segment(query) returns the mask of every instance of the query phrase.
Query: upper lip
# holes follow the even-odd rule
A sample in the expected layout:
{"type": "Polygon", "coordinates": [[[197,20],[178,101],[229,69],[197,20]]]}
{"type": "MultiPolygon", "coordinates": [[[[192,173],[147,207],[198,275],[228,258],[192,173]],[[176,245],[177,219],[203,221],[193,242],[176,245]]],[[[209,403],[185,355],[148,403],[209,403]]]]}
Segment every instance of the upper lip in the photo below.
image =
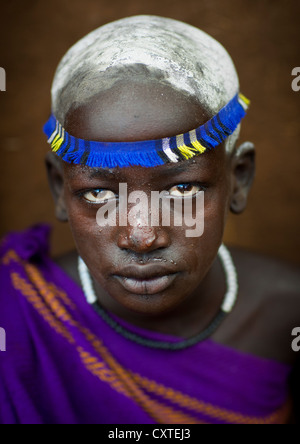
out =
{"type": "Polygon", "coordinates": [[[124,268],[116,273],[116,275],[122,277],[131,279],[144,280],[148,280],[161,277],[172,274],[178,273],[178,271],[160,265],[145,265],[141,266],[129,265],[124,268]]]}

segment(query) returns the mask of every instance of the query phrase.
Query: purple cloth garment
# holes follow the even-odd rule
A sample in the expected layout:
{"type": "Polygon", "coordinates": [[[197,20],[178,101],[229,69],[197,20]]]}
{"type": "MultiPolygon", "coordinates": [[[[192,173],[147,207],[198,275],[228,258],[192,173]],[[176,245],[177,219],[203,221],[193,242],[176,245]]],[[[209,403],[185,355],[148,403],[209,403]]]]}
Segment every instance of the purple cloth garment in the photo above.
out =
{"type": "MultiPolygon", "coordinates": [[[[10,234],[0,245],[0,326],[6,330],[6,352],[0,352],[0,424],[147,424],[162,423],[174,424],[211,423],[256,424],[283,423],[287,420],[288,408],[288,379],[291,369],[288,365],[242,353],[209,340],[182,351],[165,351],[149,349],[126,340],[111,329],[87,303],[80,287],[67,276],[50,258],[48,239],[50,230],[47,226],[39,225],[24,232],[10,234]]],[[[165,336],[147,332],[148,337],[170,339],[165,336]]]]}

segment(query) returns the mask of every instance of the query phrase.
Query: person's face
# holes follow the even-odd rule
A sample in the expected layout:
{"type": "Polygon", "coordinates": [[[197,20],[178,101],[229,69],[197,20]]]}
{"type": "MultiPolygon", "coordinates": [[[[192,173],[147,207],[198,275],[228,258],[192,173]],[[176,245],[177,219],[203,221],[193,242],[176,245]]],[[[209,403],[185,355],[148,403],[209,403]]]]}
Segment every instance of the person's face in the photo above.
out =
{"type": "MultiPolygon", "coordinates": [[[[201,285],[213,263],[222,240],[227,214],[230,208],[235,185],[232,172],[232,158],[227,155],[222,145],[191,160],[177,164],[169,164],[152,168],[135,167],[108,169],[96,169],[63,163],[63,199],[66,213],[78,251],[88,267],[97,285],[98,293],[106,306],[113,307],[119,312],[134,312],[143,315],[160,315],[179,307],[187,301],[201,297],[201,285]],[[145,226],[139,224],[99,227],[96,220],[97,212],[103,203],[98,196],[118,199],[119,183],[127,183],[128,192],[143,191],[151,201],[151,191],[168,191],[177,195],[184,191],[194,194],[204,190],[204,234],[199,237],[186,237],[186,225],[174,226],[171,219],[171,226],[145,226]]],[[[67,131],[75,136],[90,140],[122,141],[152,139],[183,133],[199,126],[211,117],[196,101],[162,85],[149,83],[143,84],[126,84],[95,98],[88,104],[69,111],[64,124],[67,131]]],[[[133,208],[129,203],[128,212],[133,208]]]]}

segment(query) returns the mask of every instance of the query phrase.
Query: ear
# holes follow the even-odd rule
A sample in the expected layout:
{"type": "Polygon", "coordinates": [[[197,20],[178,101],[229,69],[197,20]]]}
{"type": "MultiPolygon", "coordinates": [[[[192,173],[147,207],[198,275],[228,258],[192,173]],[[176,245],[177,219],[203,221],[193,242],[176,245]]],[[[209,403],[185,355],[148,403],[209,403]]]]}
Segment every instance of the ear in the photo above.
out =
{"type": "Polygon", "coordinates": [[[232,193],[230,207],[231,211],[235,214],[240,214],[245,210],[247,203],[248,197],[255,175],[255,148],[253,144],[249,142],[245,142],[235,150],[232,160],[232,193]]]}
{"type": "Polygon", "coordinates": [[[63,166],[61,161],[53,152],[48,152],[45,160],[47,172],[48,180],[51,192],[54,200],[56,216],[59,221],[66,222],[68,221],[68,217],[65,203],[64,194],[64,183],[63,166]]]}

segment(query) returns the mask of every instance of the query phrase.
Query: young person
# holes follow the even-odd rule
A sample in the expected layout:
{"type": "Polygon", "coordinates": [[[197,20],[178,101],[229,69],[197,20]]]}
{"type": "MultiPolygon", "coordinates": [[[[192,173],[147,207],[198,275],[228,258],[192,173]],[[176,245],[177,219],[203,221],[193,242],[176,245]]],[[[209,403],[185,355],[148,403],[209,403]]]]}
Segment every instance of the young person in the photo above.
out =
{"type": "Polygon", "coordinates": [[[297,355],[291,348],[291,331],[300,323],[299,272],[283,263],[237,249],[228,250],[221,244],[228,211],[240,214],[245,209],[255,170],[255,153],[253,143],[238,143],[241,122],[249,102],[240,92],[238,78],[230,56],[219,43],[198,29],[174,20],[150,16],[136,16],[108,24],[89,34],[68,51],[57,69],[52,88],[52,114],[45,128],[51,148],[46,160],[49,180],[58,219],[69,222],[77,250],[54,261],[49,254],[49,228],[41,225],[7,236],[1,244],[1,303],[0,324],[7,333],[7,352],[0,354],[0,422],[5,423],[155,423],[184,424],[201,423],[266,424],[289,422],[293,408],[291,397],[297,393],[289,383],[297,355]],[[195,236],[188,221],[202,221],[202,228],[195,236]],[[153,206],[154,193],[164,193],[170,206],[161,200],[153,206]],[[175,224],[175,215],[185,215],[187,207],[191,218],[175,224]],[[169,223],[161,222],[164,207],[170,211],[169,223]]]}

